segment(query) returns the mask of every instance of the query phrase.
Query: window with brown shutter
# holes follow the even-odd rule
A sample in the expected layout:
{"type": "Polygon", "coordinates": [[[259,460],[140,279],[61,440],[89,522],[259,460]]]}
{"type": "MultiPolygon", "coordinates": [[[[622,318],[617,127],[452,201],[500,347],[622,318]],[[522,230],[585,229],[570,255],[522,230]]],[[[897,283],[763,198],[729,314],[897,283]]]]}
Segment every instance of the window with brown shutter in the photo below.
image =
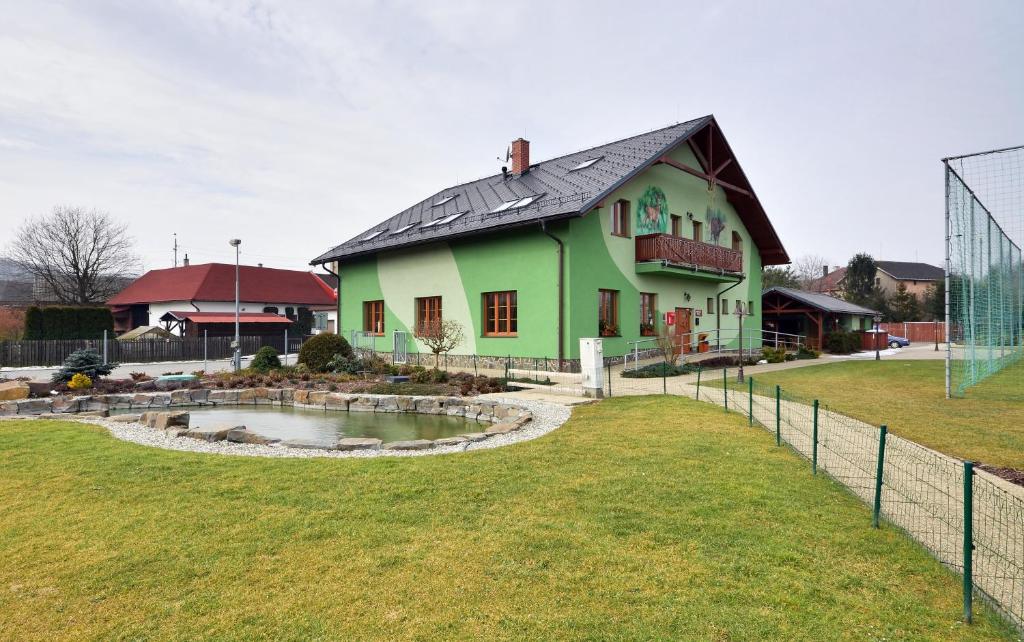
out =
{"type": "Polygon", "coordinates": [[[375,335],[384,335],[384,300],[377,300],[375,301],[365,301],[363,304],[363,311],[364,315],[363,330],[371,333],[375,335]]]}
{"type": "Polygon", "coordinates": [[[500,337],[517,336],[517,291],[487,292],[482,295],[484,310],[484,322],[483,335],[500,337]]]}
{"type": "Polygon", "coordinates": [[[601,289],[599,293],[599,336],[606,337],[620,336],[618,316],[618,291],[601,289]]]}
{"type": "Polygon", "coordinates": [[[630,204],[628,200],[617,200],[612,207],[611,234],[616,236],[629,237],[630,233],[630,214],[629,216],[630,204]]]}

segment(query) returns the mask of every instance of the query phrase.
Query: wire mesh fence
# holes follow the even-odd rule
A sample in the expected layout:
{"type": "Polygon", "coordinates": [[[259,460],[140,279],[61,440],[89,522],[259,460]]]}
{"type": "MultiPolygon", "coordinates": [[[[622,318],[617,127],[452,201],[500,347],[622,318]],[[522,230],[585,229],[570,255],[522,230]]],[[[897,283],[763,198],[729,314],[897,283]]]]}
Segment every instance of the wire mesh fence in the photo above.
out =
{"type": "Polygon", "coordinates": [[[947,365],[947,396],[962,396],[967,389],[1024,356],[1024,269],[1021,246],[1024,241],[1024,146],[944,160],[946,177],[947,297],[947,323],[949,338],[947,365]]]}
{"type": "Polygon", "coordinates": [[[873,523],[894,525],[916,541],[945,566],[964,577],[964,616],[970,620],[974,594],[982,597],[1016,626],[1024,631],[1024,490],[984,471],[975,471],[972,465],[887,432],[885,428],[864,423],[814,399],[802,397],[749,376],[739,382],[736,367],[695,367],[682,373],[670,366],[651,362],[646,369],[646,377],[623,376],[621,366],[605,365],[605,396],[652,394],[679,395],[716,405],[746,417],[748,424],[771,432],[780,446],[787,447],[809,460],[811,472],[828,475],[871,508],[873,523]]]}

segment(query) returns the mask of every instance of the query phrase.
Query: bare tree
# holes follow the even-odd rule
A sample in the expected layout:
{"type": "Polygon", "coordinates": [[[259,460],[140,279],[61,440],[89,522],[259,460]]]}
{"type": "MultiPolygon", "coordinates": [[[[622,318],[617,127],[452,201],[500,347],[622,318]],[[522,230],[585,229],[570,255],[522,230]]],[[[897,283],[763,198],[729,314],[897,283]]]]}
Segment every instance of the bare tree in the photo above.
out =
{"type": "Polygon", "coordinates": [[[682,341],[689,341],[689,337],[677,337],[674,333],[674,327],[667,324],[661,324],[658,329],[657,340],[657,345],[665,362],[670,365],[676,365],[683,348],[682,341]]]}
{"type": "Polygon", "coordinates": [[[19,228],[7,252],[7,257],[19,264],[49,290],[57,301],[70,304],[87,304],[102,303],[119,291],[124,277],[135,273],[140,265],[139,257],[133,251],[133,239],[127,234],[127,225],[116,222],[106,212],[66,206],[56,206],[49,215],[30,218],[19,228]]]}
{"type": "Polygon", "coordinates": [[[801,288],[806,289],[811,282],[823,276],[823,270],[828,264],[828,260],[819,255],[808,254],[800,257],[793,264],[793,270],[800,284],[801,288]]]}
{"type": "Polygon", "coordinates": [[[419,339],[435,354],[435,367],[439,367],[439,354],[448,353],[463,341],[464,335],[462,325],[454,320],[446,320],[437,319],[426,322],[421,326],[419,339]]]}

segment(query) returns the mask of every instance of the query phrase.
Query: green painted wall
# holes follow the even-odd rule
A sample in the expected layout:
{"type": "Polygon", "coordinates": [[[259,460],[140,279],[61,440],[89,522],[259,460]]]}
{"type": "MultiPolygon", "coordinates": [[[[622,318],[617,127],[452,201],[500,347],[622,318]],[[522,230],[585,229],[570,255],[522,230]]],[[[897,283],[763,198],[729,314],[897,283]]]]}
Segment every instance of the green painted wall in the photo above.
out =
{"type": "MultiPolygon", "coordinates": [[[[618,289],[620,336],[604,338],[605,355],[621,355],[631,348],[628,342],[640,339],[640,292],[656,293],[658,314],[682,306],[703,312],[699,320],[694,313],[694,331],[700,333],[718,327],[718,315],[707,313],[707,298],[715,298],[715,311],[726,297],[728,312],[719,318],[722,329],[735,331],[738,321],[732,313],[736,300],[754,303],[754,316],[745,319],[744,330],[761,329],[761,259],[746,230],[720,187],[710,200],[705,181],[664,164],[650,168],[605,200],[606,206],[578,218],[551,224],[547,229],[565,243],[565,358],[579,358],[578,339],[598,336],[598,289],[618,289]],[[717,243],[731,247],[733,230],[741,235],[746,279],[723,295],[729,285],[683,275],[637,274],[634,257],[636,230],[667,229],[672,214],[682,217],[682,236],[691,237],[691,218],[704,222],[705,242],[710,242],[709,206],[724,225],[717,243]],[[630,201],[633,217],[629,239],[610,235],[610,205],[620,198],[630,201]]],[[[376,339],[377,350],[392,350],[392,330],[410,331],[414,324],[416,297],[442,296],[443,317],[460,321],[466,333],[465,341],[453,353],[557,358],[557,244],[537,227],[528,228],[380,253],[377,257],[341,264],[341,333],[362,329],[363,301],[381,299],[385,301],[385,336],[376,339]],[[518,294],[518,337],[484,337],[482,333],[483,292],[516,290],[518,294]]],[[[699,164],[685,146],[672,154],[675,159],[695,167],[699,164]]],[[[428,350],[412,337],[407,347],[411,352],[428,350]]]]}

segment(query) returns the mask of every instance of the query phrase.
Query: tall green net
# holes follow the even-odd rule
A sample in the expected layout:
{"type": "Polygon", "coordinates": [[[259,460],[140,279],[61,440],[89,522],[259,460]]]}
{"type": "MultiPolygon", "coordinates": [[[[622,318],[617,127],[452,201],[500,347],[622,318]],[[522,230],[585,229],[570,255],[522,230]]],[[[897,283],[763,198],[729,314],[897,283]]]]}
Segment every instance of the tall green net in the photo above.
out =
{"type": "Polygon", "coordinates": [[[1024,146],[964,156],[944,159],[946,178],[947,294],[947,320],[948,344],[946,378],[947,396],[962,396],[967,389],[1024,356],[1024,308],[1024,271],[1021,248],[1024,243],[1024,146]]]}

